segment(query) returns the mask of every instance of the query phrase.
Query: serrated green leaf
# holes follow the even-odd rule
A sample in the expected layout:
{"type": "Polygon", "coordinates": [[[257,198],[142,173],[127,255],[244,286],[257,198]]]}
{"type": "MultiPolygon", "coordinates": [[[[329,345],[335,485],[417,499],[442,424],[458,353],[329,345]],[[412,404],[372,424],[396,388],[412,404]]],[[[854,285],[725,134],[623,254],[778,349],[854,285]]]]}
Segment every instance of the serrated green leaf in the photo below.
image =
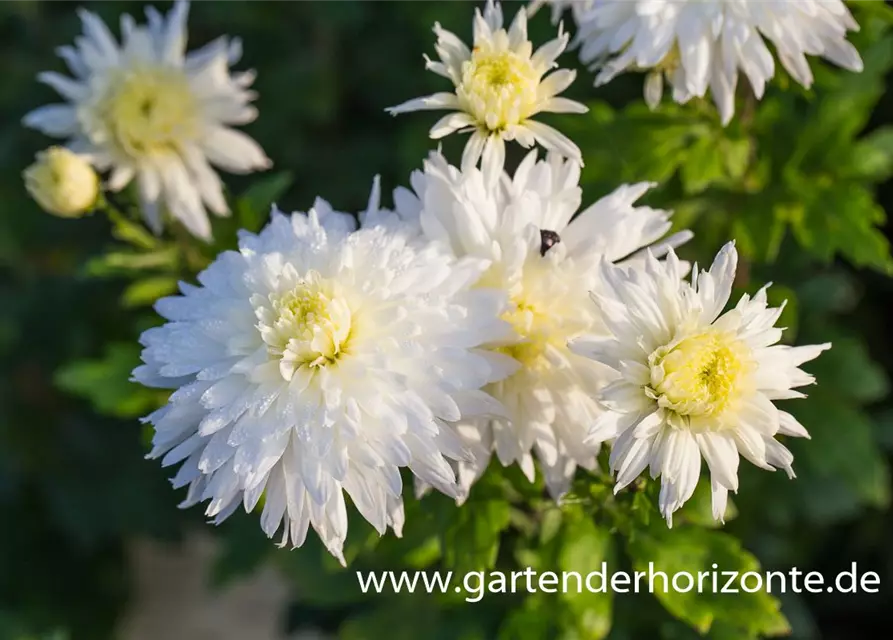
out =
{"type": "Polygon", "coordinates": [[[811,111],[805,120],[800,117],[796,123],[798,130],[788,168],[822,167],[828,170],[835,170],[841,155],[852,143],[853,138],[864,129],[876,103],[885,90],[884,77],[893,64],[893,38],[887,37],[873,43],[867,50],[861,51],[865,68],[861,74],[834,74],[835,87],[831,90],[823,92],[821,100],[813,103],[811,111]]]}
{"type": "Polygon", "coordinates": [[[879,227],[886,219],[885,211],[875,202],[872,194],[862,187],[854,184],[841,184],[819,183],[810,189],[804,184],[800,191],[804,203],[803,215],[790,221],[797,240],[819,258],[828,261],[838,252],[842,254],[857,266],[871,267],[880,271],[893,274],[893,262],[888,241],[879,227]]]}
{"type": "MultiPolygon", "coordinates": [[[[757,559],[742,548],[740,542],[728,534],[694,527],[682,527],[671,529],[661,526],[655,526],[647,532],[642,532],[629,542],[628,548],[635,570],[647,573],[651,570],[665,572],[671,581],[675,574],[683,572],[697,580],[699,572],[712,571],[715,564],[722,571],[760,571],[757,559]]],[[[740,592],[735,594],[713,593],[708,581],[702,593],[698,593],[696,582],[692,591],[684,593],[673,589],[671,583],[664,593],[662,578],[656,577],[654,595],[672,615],[686,622],[704,635],[715,627],[725,633],[735,629],[751,636],[780,634],[788,630],[787,622],[781,612],[778,600],[764,590],[753,593],[740,592]]],[[[683,577],[681,586],[686,586],[688,581],[683,577]]]]}
{"type": "Polygon", "coordinates": [[[712,184],[725,178],[727,157],[723,154],[720,142],[716,137],[706,134],[689,147],[680,168],[680,176],[685,194],[697,194],[702,192],[712,184]]]}
{"type": "Polygon", "coordinates": [[[612,176],[616,187],[616,180],[629,181],[652,180],[661,183],[668,181],[686,159],[693,141],[710,136],[713,130],[711,122],[675,105],[664,105],[660,111],[652,112],[642,104],[635,103],[621,112],[616,112],[602,102],[590,103],[590,113],[585,117],[567,121],[571,138],[577,133],[594,142],[585,148],[586,162],[581,179],[583,183],[597,184],[601,188],[613,188],[603,182],[606,176],[612,176]]]}

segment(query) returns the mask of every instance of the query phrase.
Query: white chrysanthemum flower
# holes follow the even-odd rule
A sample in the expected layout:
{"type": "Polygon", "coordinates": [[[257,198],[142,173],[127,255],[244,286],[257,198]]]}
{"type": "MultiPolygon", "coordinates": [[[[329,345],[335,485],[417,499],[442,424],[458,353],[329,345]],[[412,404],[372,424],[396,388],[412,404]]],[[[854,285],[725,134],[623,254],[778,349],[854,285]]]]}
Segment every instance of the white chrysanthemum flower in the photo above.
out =
{"type": "MultiPolygon", "coordinates": [[[[633,205],[652,185],[644,183],[624,186],[574,216],[580,208],[579,165],[553,154],[538,163],[535,150],[520,165],[512,178],[506,172],[494,189],[484,185],[488,166],[461,171],[447,164],[443,156],[436,152],[411,179],[415,193],[399,188],[395,193],[396,212],[407,226],[416,225],[429,240],[448,244],[456,255],[480,257],[493,263],[477,285],[503,290],[509,300],[501,315],[515,330],[511,339],[490,344],[492,355],[514,368],[514,374],[485,388],[506,407],[503,416],[461,422],[459,431],[476,454],[474,461],[459,464],[460,483],[466,491],[484,470],[494,450],[503,465],[517,463],[531,481],[535,475],[533,453],[539,458],[547,485],[556,498],[565,492],[577,467],[594,468],[598,447],[584,442],[589,428],[601,411],[591,396],[615,374],[609,370],[567,350],[568,339],[603,329],[599,310],[588,303],[587,292],[599,288],[598,260],[637,260],[636,251],[661,239],[670,228],[669,213],[633,205]]],[[[688,239],[687,232],[667,241],[672,244],[688,239]]]]}
{"type": "Polygon", "coordinates": [[[815,379],[797,367],[815,358],[831,344],[792,347],[778,344],[783,330],[773,327],[783,309],[767,307],[766,286],[752,298],[745,294],[735,307],[720,316],[729,298],[737,264],[737,252],[731,242],[721,250],[709,271],[693,272],[691,284],[681,279],[682,269],[673,251],[663,264],[648,256],[643,270],[630,271],[603,264],[606,287],[593,293],[594,302],[604,315],[611,337],[593,336],[573,341],[570,349],[616,370],[622,377],[603,389],[598,400],[613,413],[594,424],[592,441],[614,440],[610,463],[617,476],[615,492],[630,484],[649,464],[652,478],[661,477],[660,510],[671,526],[673,513],[690,498],[699,479],[702,455],[711,473],[714,518],[723,519],[729,490],[737,491],[739,454],[764,469],[784,468],[792,478],[792,453],[773,436],[809,437],[806,431],[791,414],[777,409],[771,400],[805,397],[792,389],[813,383],[815,379]]]}
{"type": "Polygon", "coordinates": [[[268,158],[252,138],[227,126],[253,122],[258,112],[249,104],[255,96],[248,88],[254,80],[253,72],[230,75],[229,66],[238,61],[242,51],[238,40],[217,39],[200,50],[185,55],[188,3],[178,1],[166,19],[150,7],[146,11],[149,25],[138,25],[126,14],[121,17],[122,43],[118,44],[101,19],[91,12],[80,10],[85,32],[74,47],[62,46],[58,51],[73,75],[73,79],[52,71],[39,74],[39,79],[55,89],[69,103],[44,106],[26,115],[23,123],[54,137],[67,138],[70,149],[89,158],[99,171],[111,170],[108,188],[117,192],[136,178],[141,208],[148,225],[160,232],[164,208],[198,237],[209,240],[211,233],[206,207],[219,216],[230,213],[220,180],[211,164],[238,174],[270,167],[268,158]]]}
{"type": "Polygon", "coordinates": [[[841,0],[596,0],[587,11],[573,11],[579,28],[574,41],[580,48],[581,60],[599,70],[594,83],[599,87],[626,70],[649,70],[645,85],[645,99],[653,109],[661,100],[664,79],[672,85],[674,101],[684,103],[693,97],[704,97],[709,87],[724,125],[732,119],[735,107],[735,92],[740,70],[744,73],[757,99],[762,97],[766,82],[775,75],[775,62],[765,40],[773,45],[783,66],[794,79],[805,87],[811,86],[813,78],[806,55],[820,56],[848,70],[862,71],[862,61],[858,52],[846,39],[847,30],[858,30],[858,25],[841,0]]]}
{"type": "Polygon", "coordinates": [[[426,58],[428,69],[451,80],[455,86],[455,93],[443,92],[410,101],[388,110],[393,115],[410,111],[448,109],[454,111],[438,121],[430,131],[431,138],[438,139],[456,131],[473,131],[464,151],[462,162],[463,170],[475,166],[483,153],[492,172],[487,176],[489,185],[497,181],[504,165],[505,140],[516,140],[526,148],[538,142],[544,147],[582,163],[581,151],[571,140],[553,128],[530,119],[540,112],[585,113],[588,109],[580,103],[557,96],[573,82],[576,74],[571,70],[550,71],[557,66],[555,60],[567,46],[569,36],[559,28],[559,36],[534,52],[527,36],[527,12],[522,6],[507,33],[503,26],[503,16],[500,4],[489,0],[483,14],[477,9],[474,21],[474,44],[471,50],[454,34],[435,24],[434,30],[438,38],[436,49],[441,61],[436,62],[426,58]]]}
{"type": "Polygon", "coordinates": [[[537,11],[545,5],[550,6],[552,24],[558,24],[564,12],[569,8],[572,12],[575,20],[579,21],[582,16],[599,0],[532,0],[529,4],[529,16],[533,16],[537,11]]]}
{"type": "Polygon", "coordinates": [[[184,505],[210,500],[205,513],[219,523],[241,505],[252,511],[264,493],[261,527],[271,537],[282,526],[284,543],[301,546],[311,525],[331,552],[343,562],[342,547],[347,533],[346,492],[360,513],[382,534],[389,525],[400,535],[403,519],[400,469],[407,466],[418,478],[453,496],[457,494],[454,472],[447,460],[470,456],[449,421],[501,410],[497,402],[479,388],[508,374],[508,364],[478,346],[505,336],[511,328],[497,316],[504,302],[500,292],[470,288],[489,264],[483,259],[456,259],[442,247],[422,243],[386,223],[355,231],[323,201],[306,215],[288,217],[274,211],[273,221],[258,235],[242,233],[239,252],[224,252],[198,279],[201,286],[181,285],[182,296],[161,299],[155,308],[169,322],[142,334],[144,365],[135,370],[133,379],[149,386],[176,389],[167,405],[146,418],[156,429],[150,457],[162,457],[165,466],[183,463],[172,484],[190,487],[184,505]]]}

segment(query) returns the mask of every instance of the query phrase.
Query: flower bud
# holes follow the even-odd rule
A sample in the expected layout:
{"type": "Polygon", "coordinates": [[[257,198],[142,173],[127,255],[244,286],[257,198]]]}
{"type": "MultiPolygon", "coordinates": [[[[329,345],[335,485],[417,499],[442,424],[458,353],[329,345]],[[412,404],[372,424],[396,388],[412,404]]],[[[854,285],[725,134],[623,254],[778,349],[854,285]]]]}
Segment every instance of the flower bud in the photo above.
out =
{"type": "Polygon", "coordinates": [[[99,178],[89,162],[66,148],[53,146],[37,154],[35,163],[26,169],[23,174],[27,190],[39,205],[49,213],[60,217],[71,218],[80,217],[94,207],[99,194],[99,178]]]}

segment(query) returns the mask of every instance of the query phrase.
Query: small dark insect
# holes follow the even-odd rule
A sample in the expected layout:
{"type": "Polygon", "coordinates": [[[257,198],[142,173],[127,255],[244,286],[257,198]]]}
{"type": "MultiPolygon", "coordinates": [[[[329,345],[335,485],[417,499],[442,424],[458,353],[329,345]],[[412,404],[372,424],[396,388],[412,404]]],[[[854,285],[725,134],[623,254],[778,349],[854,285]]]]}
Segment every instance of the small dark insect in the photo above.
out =
{"type": "Polygon", "coordinates": [[[549,230],[541,230],[541,256],[544,256],[553,246],[561,241],[559,234],[557,232],[549,230]]]}

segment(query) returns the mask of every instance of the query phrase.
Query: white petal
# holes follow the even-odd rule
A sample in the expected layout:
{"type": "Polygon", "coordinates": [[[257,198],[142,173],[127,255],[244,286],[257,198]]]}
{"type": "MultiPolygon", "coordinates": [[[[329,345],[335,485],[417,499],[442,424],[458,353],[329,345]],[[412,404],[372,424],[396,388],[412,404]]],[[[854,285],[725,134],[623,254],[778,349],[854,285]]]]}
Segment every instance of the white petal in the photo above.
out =
{"type": "Polygon", "coordinates": [[[210,162],[232,173],[246,173],[269,168],[272,164],[259,145],[252,139],[244,133],[229,128],[217,126],[209,126],[201,142],[201,146],[210,162]]]}
{"type": "Polygon", "coordinates": [[[52,104],[30,111],[23,119],[23,124],[28,127],[36,129],[47,135],[58,137],[68,137],[76,134],[79,128],[75,110],[73,106],[62,104],[52,104]]]}

